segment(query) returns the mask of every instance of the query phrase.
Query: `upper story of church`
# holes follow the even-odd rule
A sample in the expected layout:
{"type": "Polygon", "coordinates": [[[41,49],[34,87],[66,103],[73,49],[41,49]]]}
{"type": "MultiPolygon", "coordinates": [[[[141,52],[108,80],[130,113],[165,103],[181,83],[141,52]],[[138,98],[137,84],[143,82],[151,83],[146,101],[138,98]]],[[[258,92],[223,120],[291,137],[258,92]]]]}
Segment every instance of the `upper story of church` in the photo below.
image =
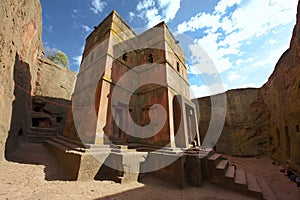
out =
{"type": "Polygon", "coordinates": [[[106,72],[104,74],[105,77],[113,82],[117,82],[120,77],[130,70],[136,71],[138,73],[143,73],[143,71],[139,71],[139,66],[149,64],[148,70],[153,65],[154,69],[155,64],[164,65],[165,67],[164,71],[157,72],[166,76],[162,81],[179,93],[180,93],[185,97],[189,98],[189,93],[187,75],[187,71],[184,53],[179,44],[165,23],[164,21],[138,35],[120,16],[116,11],[112,11],[93,31],[87,38],[80,70],[79,75],[86,70],[89,66],[94,65],[102,58],[106,58],[106,61],[98,62],[98,65],[104,65],[106,72]]]}

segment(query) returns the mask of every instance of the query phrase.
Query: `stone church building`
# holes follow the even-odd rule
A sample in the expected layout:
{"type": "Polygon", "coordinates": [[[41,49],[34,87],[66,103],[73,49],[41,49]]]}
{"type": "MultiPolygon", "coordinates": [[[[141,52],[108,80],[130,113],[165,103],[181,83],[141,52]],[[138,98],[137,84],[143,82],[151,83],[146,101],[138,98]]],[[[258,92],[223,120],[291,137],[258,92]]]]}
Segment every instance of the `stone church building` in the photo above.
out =
{"type": "MultiPolygon", "coordinates": [[[[184,54],[177,41],[164,22],[162,22],[140,34],[136,34],[115,11],[114,11],[101,22],[87,38],[81,65],[72,99],[74,123],[78,134],[81,140],[89,144],[136,144],[151,145],[160,147],[167,146],[173,148],[189,148],[191,144],[200,146],[195,104],[191,102],[184,54]]],[[[69,137],[74,133],[66,131],[65,135],[69,137]]]]}

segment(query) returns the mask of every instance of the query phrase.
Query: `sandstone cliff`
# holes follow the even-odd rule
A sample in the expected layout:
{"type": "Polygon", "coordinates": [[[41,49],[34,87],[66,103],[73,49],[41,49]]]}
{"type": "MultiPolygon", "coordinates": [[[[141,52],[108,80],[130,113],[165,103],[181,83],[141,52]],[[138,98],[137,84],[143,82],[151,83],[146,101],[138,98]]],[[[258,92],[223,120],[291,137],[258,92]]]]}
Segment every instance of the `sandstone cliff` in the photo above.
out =
{"type": "MultiPolygon", "coordinates": [[[[38,0],[27,1],[9,0],[5,0],[1,2],[0,17],[1,28],[0,33],[0,42],[1,46],[0,53],[0,99],[0,108],[1,112],[0,119],[0,160],[3,160],[4,154],[3,156],[7,135],[11,124],[9,119],[12,117],[12,103],[17,101],[14,95],[15,84],[14,83],[14,69],[19,68],[21,70],[19,80],[25,90],[28,90],[34,77],[30,78],[29,69],[37,64],[37,58],[42,50],[41,34],[42,32],[41,6],[38,0]]],[[[20,96],[24,96],[24,102],[19,103],[20,108],[29,104],[27,94],[20,96]]]]}
{"type": "Polygon", "coordinates": [[[290,44],[290,48],[282,55],[275,67],[275,69],[268,81],[261,89],[263,96],[263,98],[270,113],[270,124],[272,125],[270,131],[274,140],[275,151],[273,155],[275,159],[282,161],[286,161],[290,162],[292,168],[297,169],[300,173],[300,94],[300,4],[299,2],[297,12],[297,22],[295,28],[294,26],[293,35],[290,44]]]}
{"type": "Polygon", "coordinates": [[[44,58],[42,40],[42,10],[39,0],[2,0],[0,7],[0,22],[1,24],[0,35],[0,109],[1,113],[0,118],[0,163],[4,158],[4,151],[13,148],[16,137],[27,133],[31,126],[32,104],[32,96],[39,96],[55,98],[51,100],[70,100],[73,89],[73,85],[75,80],[75,74],[52,63],[48,59],[44,58]],[[53,76],[57,77],[54,80],[53,76]]]}
{"type": "MultiPolygon", "coordinates": [[[[270,141],[269,126],[269,113],[263,100],[259,89],[239,89],[226,92],[226,115],[224,127],[222,133],[216,146],[218,152],[226,153],[231,155],[242,156],[253,156],[266,154],[270,149],[269,145],[270,141]]],[[[198,103],[200,111],[200,124],[199,128],[202,142],[204,138],[208,128],[211,116],[211,101],[210,97],[207,97],[198,99],[198,103]]]]}
{"type": "MultiPolygon", "coordinates": [[[[283,53],[267,83],[261,89],[242,89],[226,91],[227,101],[226,119],[222,134],[216,146],[217,151],[233,155],[245,156],[270,155],[284,164],[287,162],[292,168],[300,173],[300,73],[300,4],[298,4],[297,21],[296,25],[294,29],[289,49],[283,53]]],[[[210,101],[209,97],[198,99],[200,110],[200,131],[202,139],[205,136],[210,118],[210,101]]]]}

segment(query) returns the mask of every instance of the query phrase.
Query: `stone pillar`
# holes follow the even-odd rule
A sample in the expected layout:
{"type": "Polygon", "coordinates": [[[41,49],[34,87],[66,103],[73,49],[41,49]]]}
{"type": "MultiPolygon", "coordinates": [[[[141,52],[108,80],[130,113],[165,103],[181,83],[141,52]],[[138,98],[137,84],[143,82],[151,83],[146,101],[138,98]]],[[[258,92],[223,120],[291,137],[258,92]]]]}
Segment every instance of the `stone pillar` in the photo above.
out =
{"type": "Polygon", "coordinates": [[[186,116],[186,108],[185,103],[181,97],[181,107],[183,124],[184,128],[183,126],[184,131],[183,131],[185,142],[186,147],[188,147],[188,137],[189,139],[188,127],[187,127],[189,122],[188,121],[187,117],[186,116]]]}
{"type": "Polygon", "coordinates": [[[169,114],[168,116],[169,124],[170,140],[170,147],[172,148],[176,148],[175,138],[174,127],[174,123],[173,118],[174,120],[173,114],[174,116],[173,109],[173,105],[172,101],[173,102],[174,95],[168,88],[168,110],[169,114]]]}
{"type": "Polygon", "coordinates": [[[104,144],[104,136],[105,138],[104,132],[104,128],[107,122],[107,115],[109,100],[108,96],[110,92],[110,83],[105,80],[102,80],[101,94],[100,99],[99,109],[97,118],[96,135],[95,140],[95,144],[104,144]]]}

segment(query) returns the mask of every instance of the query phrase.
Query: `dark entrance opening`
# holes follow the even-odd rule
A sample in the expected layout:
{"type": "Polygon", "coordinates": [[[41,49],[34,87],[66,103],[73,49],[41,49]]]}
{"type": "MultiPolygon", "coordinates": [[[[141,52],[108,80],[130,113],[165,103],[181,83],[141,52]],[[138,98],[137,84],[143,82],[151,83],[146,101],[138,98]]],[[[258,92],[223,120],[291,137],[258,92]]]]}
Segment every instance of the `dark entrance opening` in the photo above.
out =
{"type": "Polygon", "coordinates": [[[123,110],[119,108],[116,108],[115,113],[114,119],[113,134],[112,139],[113,143],[118,144],[126,143],[127,137],[126,139],[126,134],[124,132],[120,127],[123,127],[124,121],[122,120],[125,120],[123,116],[123,110]]]}
{"type": "Polygon", "coordinates": [[[174,127],[175,141],[176,147],[184,147],[186,146],[185,141],[184,129],[182,119],[182,109],[179,100],[180,97],[179,96],[175,96],[172,103],[173,105],[173,119],[174,127]]]}

